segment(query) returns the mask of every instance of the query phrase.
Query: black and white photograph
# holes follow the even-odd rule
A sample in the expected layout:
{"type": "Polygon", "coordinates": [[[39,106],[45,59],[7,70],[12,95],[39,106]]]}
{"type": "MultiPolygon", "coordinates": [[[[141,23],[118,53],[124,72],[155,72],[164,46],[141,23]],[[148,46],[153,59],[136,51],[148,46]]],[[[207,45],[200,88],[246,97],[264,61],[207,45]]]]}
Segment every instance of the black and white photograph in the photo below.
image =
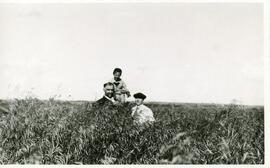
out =
{"type": "Polygon", "coordinates": [[[66,3],[62,2],[22,3],[1,2],[0,7],[0,165],[173,165],[253,165],[266,166],[266,111],[270,101],[265,95],[269,81],[266,77],[269,59],[266,55],[265,2],[259,2],[202,2],[146,2],[66,3]]]}

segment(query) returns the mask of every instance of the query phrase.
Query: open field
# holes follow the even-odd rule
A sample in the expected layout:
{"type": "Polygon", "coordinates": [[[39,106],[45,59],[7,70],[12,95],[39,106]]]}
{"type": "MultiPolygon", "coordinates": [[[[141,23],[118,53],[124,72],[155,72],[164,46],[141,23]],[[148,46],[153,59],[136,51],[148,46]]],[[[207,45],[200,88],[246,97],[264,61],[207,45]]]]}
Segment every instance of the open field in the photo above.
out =
{"type": "Polygon", "coordinates": [[[260,106],[225,105],[205,104],[194,104],[180,103],[176,104],[164,103],[150,103],[146,104],[153,110],[156,119],[156,123],[150,126],[143,128],[134,125],[132,121],[130,108],[134,104],[127,104],[124,106],[105,109],[96,109],[92,107],[90,102],[78,102],[58,101],[51,99],[47,101],[43,101],[32,98],[20,100],[0,101],[0,164],[12,164],[16,163],[23,164],[113,164],[206,164],[264,164],[264,109],[260,106]]]}

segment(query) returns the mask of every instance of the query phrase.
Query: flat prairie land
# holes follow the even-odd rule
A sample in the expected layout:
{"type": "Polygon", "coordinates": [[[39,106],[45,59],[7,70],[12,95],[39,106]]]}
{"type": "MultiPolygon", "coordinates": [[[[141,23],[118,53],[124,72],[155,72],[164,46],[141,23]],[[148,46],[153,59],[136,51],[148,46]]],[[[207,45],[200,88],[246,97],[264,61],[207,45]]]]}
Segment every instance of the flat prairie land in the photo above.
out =
{"type": "Polygon", "coordinates": [[[264,110],[263,106],[250,106],[230,104],[226,105],[214,104],[176,103],[147,102],[146,105],[153,110],[156,122],[152,124],[140,126],[133,123],[130,109],[134,104],[129,102],[122,106],[117,106],[109,108],[95,108],[92,102],[84,101],[58,101],[53,99],[45,100],[41,100],[34,98],[29,98],[20,100],[0,100],[0,164],[264,164],[264,110]]]}

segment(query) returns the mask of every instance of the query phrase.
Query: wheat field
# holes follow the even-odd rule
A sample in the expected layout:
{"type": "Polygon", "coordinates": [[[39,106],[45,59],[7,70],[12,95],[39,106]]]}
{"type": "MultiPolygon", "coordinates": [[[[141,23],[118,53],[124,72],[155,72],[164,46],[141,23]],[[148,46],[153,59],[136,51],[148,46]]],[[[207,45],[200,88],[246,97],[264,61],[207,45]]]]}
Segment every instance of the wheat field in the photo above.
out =
{"type": "Polygon", "coordinates": [[[0,164],[264,164],[264,110],[263,106],[248,106],[231,104],[227,105],[209,104],[167,103],[146,103],[153,110],[156,121],[153,125],[142,127],[133,124],[130,109],[134,103],[128,103],[123,106],[118,106],[113,108],[99,109],[93,108],[91,102],[83,101],[60,101],[52,99],[46,100],[41,100],[34,98],[25,98],[27,99],[4,100],[0,100],[0,164]]]}

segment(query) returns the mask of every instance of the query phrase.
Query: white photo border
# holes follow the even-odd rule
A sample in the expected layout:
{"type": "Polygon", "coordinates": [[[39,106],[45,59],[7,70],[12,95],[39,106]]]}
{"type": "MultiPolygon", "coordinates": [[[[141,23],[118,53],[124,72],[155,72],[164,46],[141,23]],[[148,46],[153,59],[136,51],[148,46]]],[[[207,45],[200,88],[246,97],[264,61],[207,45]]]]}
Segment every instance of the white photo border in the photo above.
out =
{"type": "Polygon", "coordinates": [[[270,27],[269,22],[270,18],[269,14],[270,4],[268,0],[0,0],[0,4],[11,3],[25,4],[29,3],[29,4],[33,3],[37,4],[48,3],[61,3],[65,4],[72,3],[83,3],[87,4],[92,3],[263,3],[264,9],[264,113],[265,119],[264,117],[265,141],[265,150],[264,148],[265,153],[264,164],[260,165],[161,165],[163,164],[155,165],[1,165],[1,167],[6,168],[13,168],[28,167],[32,168],[36,167],[41,168],[53,167],[62,168],[66,167],[72,168],[85,167],[89,168],[104,167],[110,168],[117,167],[138,168],[151,167],[159,168],[168,167],[179,168],[177,167],[184,168],[189,168],[193,167],[200,168],[210,168],[214,167],[227,168],[235,167],[240,168],[269,168],[270,166],[270,131],[269,116],[270,118],[270,68],[269,35],[269,31],[270,27]]]}

